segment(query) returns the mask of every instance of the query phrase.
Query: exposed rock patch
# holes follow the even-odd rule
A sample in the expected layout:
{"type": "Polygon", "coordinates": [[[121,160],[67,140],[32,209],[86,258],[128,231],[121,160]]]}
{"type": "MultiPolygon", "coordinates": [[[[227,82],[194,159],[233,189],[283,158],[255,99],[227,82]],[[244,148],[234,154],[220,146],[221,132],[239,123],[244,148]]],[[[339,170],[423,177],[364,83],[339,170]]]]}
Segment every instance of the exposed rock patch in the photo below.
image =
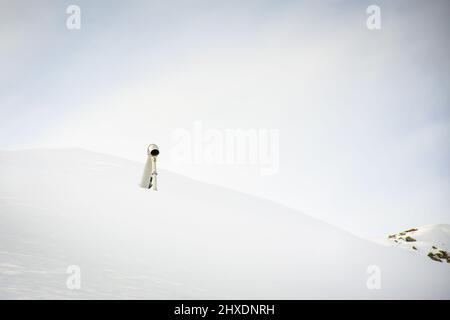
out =
{"type": "Polygon", "coordinates": [[[425,229],[430,227],[424,227],[424,231],[419,228],[412,228],[402,232],[396,234],[392,234],[388,235],[388,241],[397,246],[420,253],[424,254],[432,260],[438,262],[445,262],[450,263],[450,252],[439,246],[441,245],[445,246],[445,241],[434,239],[429,237],[430,231],[425,229]],[[428,234],[427,235],[424,240],[424,234],[428,234]],[[414,241],[414,245],[410,244],[414,241]]]}

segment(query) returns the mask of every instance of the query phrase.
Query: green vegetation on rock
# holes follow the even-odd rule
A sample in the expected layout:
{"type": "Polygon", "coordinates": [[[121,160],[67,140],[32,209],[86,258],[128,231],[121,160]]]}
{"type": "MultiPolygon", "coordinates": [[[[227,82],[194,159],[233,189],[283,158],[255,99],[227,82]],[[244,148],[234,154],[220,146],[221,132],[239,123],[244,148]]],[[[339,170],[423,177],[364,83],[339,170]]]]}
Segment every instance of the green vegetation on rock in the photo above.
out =
{"type": "Polygon", "coordinates": [[[436,255],[431,252],[429,252],[428,255],[428,257],[432,258],[431,259],[435,261],[442,262],[440,259],[435,256],[436,255]]]}

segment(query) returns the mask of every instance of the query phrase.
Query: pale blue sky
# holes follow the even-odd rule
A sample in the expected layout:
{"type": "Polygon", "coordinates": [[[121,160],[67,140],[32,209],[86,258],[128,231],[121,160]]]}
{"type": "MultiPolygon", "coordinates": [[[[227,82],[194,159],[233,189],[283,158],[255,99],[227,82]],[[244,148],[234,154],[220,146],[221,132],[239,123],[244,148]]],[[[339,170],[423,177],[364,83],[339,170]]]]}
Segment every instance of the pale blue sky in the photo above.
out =
{"type": "Polygon", "coordinates": [[[149,142],[157,142],[164,151],[170,147],[170,136],[175,128],[192,128],[193,121],[200,120],[208,128],[272,128],[280,131],[280,172],[273,176],[260,176],[253,167],[176,166],[161,154],[161,165],[197,179],[273,199],[358,234],[375,236],[407,227],[431,223],[449,223],[450,61],[450,1],[129,1],[0,1],[0,149],[11,149],[46,147],[80,147],[142,161],[142,149],[149,142]],[[78,4],[82,11],[82,28],[78,31],[67,31],[65,9],[70,4],[78,4]],[[366,7],[374,3],[381,7],[382,30],[370,32],[366,27],[366,7]]]}

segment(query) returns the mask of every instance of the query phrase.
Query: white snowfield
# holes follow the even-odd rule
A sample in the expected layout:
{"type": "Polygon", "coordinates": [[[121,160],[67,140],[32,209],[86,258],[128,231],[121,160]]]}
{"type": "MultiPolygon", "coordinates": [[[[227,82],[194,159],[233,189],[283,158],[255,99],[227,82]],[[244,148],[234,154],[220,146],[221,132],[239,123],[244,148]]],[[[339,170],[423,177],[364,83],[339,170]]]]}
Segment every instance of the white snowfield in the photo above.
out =
{"type": "MultiPolygon", "coordinates": [[[[139,188],[143,164],[81,150],[0,151],[0,299],[129,299],[219,299],[348,299],[450,298],[450,267],[445,263],[438,263],[418,255],[361,239],[322,222],[273,202],[212,185],[197,182],[177,174],[159,170],[159,192],[139,188]],[[72,265],[81,267],[81,288],[73,291],[67,287],[67,268],[72,265]],[[379,289],[366,285],[373,282],[374,270],[379,270],[379,289]]],[[[160,163],[164,161],[164,154],[158,157],[160,163]]]]}

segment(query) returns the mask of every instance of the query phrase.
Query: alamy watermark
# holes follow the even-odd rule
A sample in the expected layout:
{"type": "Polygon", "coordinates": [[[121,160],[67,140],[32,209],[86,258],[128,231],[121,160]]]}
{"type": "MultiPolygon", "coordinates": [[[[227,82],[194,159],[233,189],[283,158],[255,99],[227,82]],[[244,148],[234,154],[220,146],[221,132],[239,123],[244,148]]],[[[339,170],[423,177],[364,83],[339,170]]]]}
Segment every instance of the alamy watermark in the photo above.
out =
{"type": "Polygon", "coordinates": [[[191,129],[175,129],[172,133],[171,162],[175,164],[203,164],[226,165],[248,165],[257,166],[261,175],[272,175],[277,173],[279,168],[279,131],[276,129],[256,128],[242,129],[235,128],[219,129],[204,128],[201,121],[195,121],[191,129]]]}
{"type": "Polygon", "coordinates": [[[81,8],[77,5],[69,5],[66,9],[66,13],[69,15],[66,20],[66,25],[67,29],[72,30],[80,30],[81,28],[81,8]]]}
{"type": "Polygon", "coordinates": [[[381,269],[379,266],[375,265],[371,265],[367,267],[366,271],[369,276],[366,282],[367,289],[372,290],[380,290],[381,288],[381,269]]]}
{"type": "Polygon", "coordinates": [[[366,25],[369,30],[380,30],[381,28],[381,9],[379,6],[375,5],[371,5],[367,7],[366,12],[369,15],[366,21],[366,25]]]}
{"type": "Polygon", "coordinates": [[[81,269],[79,266],[75,265],[71,265],[67,267],[66,273],[69,274],[69,275],[66,281],[66,285],[68,289],[73,290],[77,290],[81,289],[81,269]]]}

